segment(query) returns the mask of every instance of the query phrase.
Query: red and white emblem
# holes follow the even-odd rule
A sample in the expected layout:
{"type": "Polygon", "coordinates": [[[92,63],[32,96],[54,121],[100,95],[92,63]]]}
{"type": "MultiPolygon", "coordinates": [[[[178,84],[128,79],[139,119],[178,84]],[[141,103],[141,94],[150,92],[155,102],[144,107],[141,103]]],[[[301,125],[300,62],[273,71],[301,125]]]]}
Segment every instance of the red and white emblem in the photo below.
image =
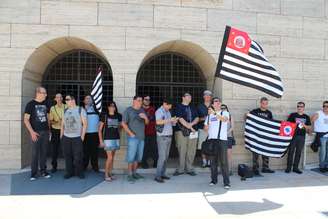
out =
{"type": "Polygon", "coordinates": [[[286,122],[288,121],[283,121],[281,122],[280,131],[280,136],[293,136],[295,131],[296,125],[296,123],[286,122]]]}
{"type": "Polygon", "coordinates": [[[232,49],[236,50],[240,52],[245,53],[247,54],[249,50],[251,44],[251,40],[246,32],[241,31],[234,28],[231,28],[227,44],[228,47],[232,49]]]}

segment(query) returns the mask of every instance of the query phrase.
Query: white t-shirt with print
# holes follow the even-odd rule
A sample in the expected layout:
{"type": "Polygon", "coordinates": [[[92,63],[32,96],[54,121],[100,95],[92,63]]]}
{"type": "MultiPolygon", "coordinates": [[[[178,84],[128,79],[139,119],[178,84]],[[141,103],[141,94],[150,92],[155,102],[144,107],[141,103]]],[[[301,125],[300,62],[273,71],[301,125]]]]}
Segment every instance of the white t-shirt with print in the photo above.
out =
{"type": "Polygon", "coordinates": [[[224,111],[220,111],[216,113],[216,115],[211,114],[210,115],[206,117],[205,122],[204,124],[209,126],[208,133],[208,139],[218,139],[218,135],[220,123],[221,122],[221,126],[219,138],[221,140],[227,140],[227,128],[228,122],[229,121],[225,122],[218,120],[216,116],[217,115],[221,115],[222,112],[222,117],[223,116],[226,117],[229,119],[230,115],[229,112],[224,111]]]}

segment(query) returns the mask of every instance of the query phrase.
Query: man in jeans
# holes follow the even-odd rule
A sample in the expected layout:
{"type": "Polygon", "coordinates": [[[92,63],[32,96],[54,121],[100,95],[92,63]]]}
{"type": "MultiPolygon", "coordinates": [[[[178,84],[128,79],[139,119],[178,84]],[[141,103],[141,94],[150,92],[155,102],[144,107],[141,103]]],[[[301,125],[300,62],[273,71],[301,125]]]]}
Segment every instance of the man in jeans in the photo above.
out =
{"type": "Polygon", "coordinates": [[[126,159],[128,163],[128,174],[127,179],[130,183],[134,183],[136,180],[144,178],[144,177],[137,173],[138,163],[142,161],[144,147],[145,129],[145,124],[150,123],[142,107],[142,103],[143,99],[141,96],[134,96],[132,106],[126,109],[123,114],[122,122],[122,126],[127,134],[128,135],[127,140],[128,146],[127,148],[126,159]]]}
{"type": "Polygon", "coordinates": [[[155,114],[156,118],[157,132],[157,137],[158,157],[157,168],[155,180],[156,181],[163,184],[164,180],[169,180],[170,178],[165,174],[166,170],[166,166],[169,155],[172,138],[173,131],[172,124],[175,124],[177,122],[177,118],[175,117],[172,118],[171,115],[170,110],[172,106],[172,101],[164,98],[162,106],[157,110],[155,114]]]}
{"type": "Polygon", "coordinates": [[[191,176],[195,176],[196,174],[193,168],[193,162],[195,157],[196,151],[196,147],[198,138],[197,125],[199,120],[198,113],[196,108],[190,104],[192,98],[189,93],[185,93],[182,98],[182,103],[177,105],[175,111],[175,115],[179,118],[179,122],[175,134],[176,142],[179,153],[179,166],[174,174],[176,176],[184,174],[185,172],[191,176]],[[186,131],[184,134],[182,129],[186,130],[190,133],[188,135],[186,131]]]}
{"type": "Polygon", "coordinates": [[[57,170],[57,161],[60,145],[60,134],[61,124],[63,117],[64,113],[64,109],[66,108],[65,104],[63,104],[63,99],[62,94],[58,93],[55,96],[56,105],[52,106],[50,109],[50,113],[49,118],[51,125],[51,144],[52,148],[51,152],[52,158],[52,173],[56,172],[57,170]]]}
{"type": "Polygon", "coordinates": [[[303,148],[304,148],[306,131],[310,130],[311,126],[311,124],[310,117],[304,113],[305,107],[305,103],[303,102],[298,102],[297,105],[297,112],[291,113],[288,118],[288,122],[292,122],[297,124],[297,127],[292,141],[289,147],[288,152],[287,167],[285,171],[286,173],[290,173],[292,166],[293,168],[293,172],[300,174],[302,174],[302,172],[298,167],[302,152],[303,148]],[[294,158],[294,154],[295,152],[295,156],[294,158]]]}
{"type": "Polygon", "coordinates": [[[81,180],[85,178],[83,171],[83,140],[84,140],[87,127],[87,123],[86,112],[82,107],[76,105],[76,101],[74,95],[66,95],[65,101],[67,105],[67,109],[65,109],[63,120],[61,127],[61,144],[63,149],[65,161],[66,169],[66,173],[64,176],[65,179],[69,179],[74,175],[78,176],[81,180]]]}
{"type": "Polygon", "coordinates": [[[319,159],[319,167],[321,172],[327,172],[328,170],[328,101],[324,101],[323,104],[323,109],[319,111],[315,114],[312,117],[312,122],[314,125],[314,130],[320,139],[319,159]]]}
{"type": "Polygon", "coordinates": [[[217,185],[218,169],[218,162],[220,166],[223,178],[224,188],[229,190],[230,186],[229,173],[227,153],[227,148],[228,144],[227,139],[227,127],[229,120],[230,115],[229,112],[221,110],[221,101],[218,97],[214,97],[212,107],[209,114],[206,118],[204,125],[204,129],[208,132],[208,138],[215,146],[215,152],[214,156],[211,156],[211,179],[210,186],[217,185]]]}
{"type": "Polygon", "coordinates": [[[37,87],[36,90],[35,99],[29,102],[26,106],[24,116],[24,123],[30,135],[32,144],[31,172],[30,180],[33,181],[37,179],[38,175],[38,166],[40,166],[40,172],[42,177],[47,178],[51,177],[46,170],[46,159],[49,140],[49,111],[45,101],[47,94],[46,89],[42,87],[37,87]]]}

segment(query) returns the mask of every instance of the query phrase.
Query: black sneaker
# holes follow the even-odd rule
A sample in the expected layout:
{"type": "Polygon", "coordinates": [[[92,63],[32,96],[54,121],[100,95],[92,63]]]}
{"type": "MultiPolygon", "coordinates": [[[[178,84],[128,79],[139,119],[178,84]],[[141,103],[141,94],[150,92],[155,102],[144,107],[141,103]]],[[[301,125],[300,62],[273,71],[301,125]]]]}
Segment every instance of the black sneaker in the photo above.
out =
{"type": "Polygon", "coordinates": [[[70,174],[65,174],[64,177],[64,179],[68,179],[72,177],[74,175],[70,174]]]}
{"type": "Polygon", "coordinates": [[[170,180],[170,177],[163,175],[165,176],[160,177],[165,180],[170,180]]]}
{"type": "Polygon", "coordinates": [[[182,175],[185,173],[176,171],[173,173],[173,176],[177,176],[182,175]]]}
{"type": "Polygon", "coordinates": [[[213,186],[217,184],[217,182],[212,181],[208,184],[211,186],[213,186]]]}
{"type": "Polygon", "coordinates": [[[41,177],[48,179],[52,177],[51,176],[49,173],[45,172],[44,171],[41,175],[41,177]]]}
{"type": "Polygon", "coordinates": [[[257,170],[253,170],[254,175],[255,177],[258,176],[258,177],[262,176],[259,171],[260,170],[255,169],[257,170]]]}
{"type": "Polygon", "coordinates": [[[262,173],[275,173],[275,171],[270,169],[271,168],[262,168],[262,173]]]}
{"type": "Polygon", "coordinates": [[[294,168],[293,171],[294,172],[298,174],[302,174],[303,172],[297,168],[294,168]]]}
{"type": "Polygon", "coordinates": [[[285,173],[290,173],[291,171],[290,167],[289,169],[288,167],[285,171],[285,173]]]}
{"type": "Polygon", "coordinates": [[[156,177],[154,180],[159,183],[164,183],[165,182],[162,178],[156,177]]]}
{"type": "Polygon", "coordinates": [[[225,184],[224,187],[224,189],[230,189],[231,188],[230,184],[225,184]]]}
{"type": "Polygon", "coordinates": [[[196,176],[197,174],[193,171],[187,172],[187,174],[191,176],[196,176]]]}

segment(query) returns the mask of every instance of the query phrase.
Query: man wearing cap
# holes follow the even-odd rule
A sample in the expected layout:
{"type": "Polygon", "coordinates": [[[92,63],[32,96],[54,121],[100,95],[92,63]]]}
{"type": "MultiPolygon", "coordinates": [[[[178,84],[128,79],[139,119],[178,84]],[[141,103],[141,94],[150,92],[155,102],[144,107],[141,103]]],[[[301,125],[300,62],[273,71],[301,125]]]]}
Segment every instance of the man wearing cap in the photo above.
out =
{"type": "MultiPolygon", "coordinates": [[[[201,146],[203,142],[204,141],[205,141],[207,137],[207,133],[204,130],[204,121],[208,114],[208,108],[210,107],[212,99],[212,92],[208,90],[205,90],[203,93],[203,103],[199,104],[197,109],[199,117],[198,130],[198,135],[199,133],[197,148],[199,150],[201,150],[201,146]]],[[[210,165],[210,161],[207,157],[206,155],[202,154],[202,164],[201,164],[203,168],[211,166],[210,165]]]]}
{"type": "Polygon", "coordinates": [[[193,162],[195,157],[197,141],[198,137],[197,126],[199,120],[198,113],[196,108],[190,104],[192,99],[191,95],[189,93],[185,93],[182,98],[182,103],[177,105],[175,110],[175,114],[178,118],[177,128],[175,133],[175,137],[176,143],[179,153],[179,166],[174,174],[176,176],[186,173],[194,177],[196,174],[193,168],[193,162]]]}

